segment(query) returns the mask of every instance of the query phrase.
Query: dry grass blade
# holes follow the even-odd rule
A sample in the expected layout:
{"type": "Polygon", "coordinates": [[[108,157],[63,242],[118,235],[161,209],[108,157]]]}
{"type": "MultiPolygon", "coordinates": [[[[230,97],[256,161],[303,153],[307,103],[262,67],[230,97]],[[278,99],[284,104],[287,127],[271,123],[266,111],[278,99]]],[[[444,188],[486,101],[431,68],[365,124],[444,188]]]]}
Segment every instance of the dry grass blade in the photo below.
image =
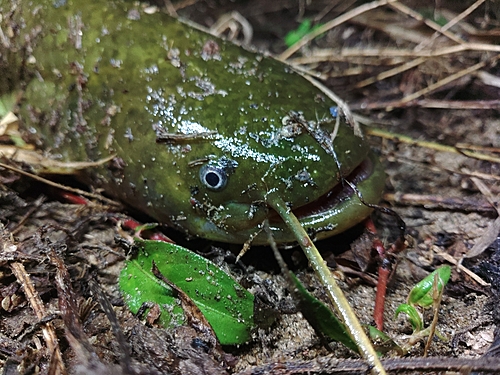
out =
{"type": "Polygon", "coordinates": [[[411,102],[404,103],[399,100],[397,101],[392,101],[372,102],[363,105],[357,104],[351,105],[351,110],[358,110],[362,109],[367,110],[373,110],[391,108],[397,108],[414,107],[434,109],[475,110],[479,110],[500,109],[500,100],[469,100],[465,101],[457,100],[442,100],[422,99],[418,99],[411,102]]]}
{"type": "Polygon", "coordinates": [[[432,246],[432,251],[437,255],[457,267],[458,270],[465,273],[472,279],[480,285],[484,287],[490,286],[490,284],[485,281],[478,275],[462,265],[460,261],[459,261],[449,254],[443,251],[436,246],[432,246]]]}
{"type": "Polygon", "coordinates": [[[299,41],[282,53],[278,58],[283,61],[288,59],[292,55],[305,45],[318,36],[333,28],[338,26],[359,15],[369,11],[380,7],[396,1],[397,0],[383,0],[379,1],[375,1],[370,3],[364,4],[355,8],[328,22],[305,36],[299,41]]]}
{"type": "Polygon", "coordinates": [[[415,67],[425,62],[427,58],[420,57],[389,70],[388,70],[373,77],[369,78],[357,83],[355,86],[356,88],[360,88],[385,79],[401,73],[405,71],[415,67]]]}
{"type": "Polygon", "coordinates": [[[16,167],[0,162],[0,167],[7,169],[22,175],[26,176],[43,183],[60,189],[66,191],[81,195],[88,198],[97,200],[105,203],[113,207],[121,207],[121,204],[115,201],[98,194],[91,193],[83,190],[69,187],[52,181],[44,178],[40,176],[30,173],[16,167]]]}
{"type": "Polygon", "coordinates": [[[112,160],[115,156],[113,155],[94,162],[63,162],[46,157],[36,151],[28,149],[21,149],[15,146],[7,145],[0,145],[0,158],[5,158],[18,163],[25,163],[40,173],[64,175],[69,175],[74,174],[78,171],[94,167],[100,166],[112,160]]]}
{"type": "Polygon", "coordinates": [[[402,4],[398,2],[393,2],[387,5],[419,21],[424,23],[431,28],[435,30],[435,31],[444,35],[453,41],[460,44],[464,43],[464,40],[452,33],[447,32],[447,30],[441,27],[433,21],[423,17],[421,14],[402,4]]]}
{"type": "Polygon", "coordinates": [[[473,177],[472,180],[485,197],[489,200],[492,206],[496,208],[498,216],[494,222],[489,226],[481,237],[477,239],[476,243],[469,251],[465,256],[467,258],[471,258],[479,255],[485,251],[496,239],[500,230],[500,208],[499,206],[500,200],[498,197],[494,197],[490,190],[480,179],[473,177]]]}
{"type": "Polygon", "coordinates": [[[400,101],[402,104],[410,102],[426,94],[428,94],[460,78],[470,74],[484,67],[488,64],[494,64],[499,58],[500,60],[500,55],[497,55],[491,59],[480,62],[472,66],[462,70],[454,74],[448,76],[442,79],[437,82],[426,87],[425,88],[405,97],[400,101]]]}
{"type": "Polygon", "coordinates": [[[456,146],[450,146],[435,142],[416,140],[408,136],[402,134],[398,134],[379,129],[371,128],[366,128],[365,133],[369,135],[393,140],[399,142],[426,148],[432,149],[438,151],[448,152],[462,154],[467,156],[473,158],[480,160],[484,160],[492,162],[500,163],[500,158],[494,156],[473,151],[465,150],[456,146]]]}
{"type": "MultiPolygon", "coordinates": [[[[40,320],[44,318],[47,314],[43,303],[22,263],[16,262],[11,263],[11,269],[18,281],[23,288],[26,297],[38,318],[40,320]]],[[[56,375],[62,375],[67,374],[60,350],[55,330],[51,322],[47,322],[42,327],[43,334],[48,350],[52,357],[51,363],[55,363],[53,370],[56,375]]]]}
{"type": "MultiPolygon", "coordinates": [[[[424,7],[417,11],[398,1],[384,1],[368,3],[350,10],[314,30],[280,55],[281,59],[288,58],[301,47],[326,31],[338,28],[332,36],[338,37],[353,24],[375,32],[379,31],[398,44],[398,48],[386,47],[388,41],[376,37],[368,44],[356,42],[360,47],[353,48],[351,42],[332,49],[314,47],[311,55],[290,59],[291,64],[311,65],[311,68],[324,69],[317,64],[329,62],[339,62],[339,69],[327,72],[318,72],[317,76],[323,79],[335,79],[350,83],[347,89],[356,93],[363,88],[385,80],[388,87],[398,85],[403,86],[401,98],[396,101],[392,91],[387,90],[392,100],[379,100],[385,93],[367,94],[377,99],[354,104],[354,108],[363,109],[380,109],[391,110],[395,108],[412,107],[454,109],[496,109],[500,106],[498,100],[487,98],[483,100],[462,101],[429,99],[448,89],[460,88],[480,78],[485,86],[497,80],[496,76],[485,71],[478,72],[487,67],[493,68],[500,56],[487,56],[484,52],[500,53],[500,46],[496,43],[484,43],[490,40],[495,41],[496,30],[492,22],[490,27],[476,28],[471,23],[478,22],[471,15],[484,4],[485,0],[477,0],[457,14],[444,8],[435,9],[435,15],[426,17],[424,7]],[[415,87],[413,82],[404,82],[405,77],[414,77],[415,87]],[[381,72],[381,65],[389,66],[381,72]],[[439,17],[440,24],[432,19],[439,17]],[[387,12],[393,8],[397,13],[387,12]],[[443,18],[446,22],[442,27],[443,18]]],[[[369,90],[378,90],[375,86],[369,90]]]]}
{"type": "MultiPolygon", "coordinates": [[[[477,1],[461,13],[448,22],[432,35],[430,39],[421,45],[416,47],[417,50],[425,47],[430,45],[439,35],[454,26],[459,22],[464,19],[486,1],[484,0],[477,0],[477,1]]],[[[462,38],[460,43],[464,43],[463,42],[462,38]]]]}

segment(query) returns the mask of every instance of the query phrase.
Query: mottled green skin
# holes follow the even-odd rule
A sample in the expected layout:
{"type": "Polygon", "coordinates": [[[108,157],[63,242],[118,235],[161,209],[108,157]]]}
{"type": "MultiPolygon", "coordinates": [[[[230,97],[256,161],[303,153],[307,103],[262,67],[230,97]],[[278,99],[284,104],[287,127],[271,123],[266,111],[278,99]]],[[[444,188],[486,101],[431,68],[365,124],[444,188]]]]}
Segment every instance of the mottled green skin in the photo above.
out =
{"type": "MultiPolygon", "coordinates": [[[[185,25],[163,14],[148,15],[140,12],[140,21],[126,17],[134,3],[119,1],[70,1],[56,9],[49,0],[23,1],[14,17],[22,26],[18,44],[39,25],[42,31],[32,44],[36,64],[28,69],[36,74],[27,86],[19,111],[24,125],[50,154],[63,160],[78,161],[97,160],[116,154],[116,161],[88,171],[86,178],[95,186],[162,222],[170,224],[192,235],[225,242],[243,243],[258,231],[258,227],[268,215],[277,215],[265,205],[268,194],[278,192],[293,209],[318,198],[337,184],[340,175],[346,176],[371,153],[367,144],[342,122],[334,144],[336,160],[303,128],[296,134],[286,134],[283,118],[293,112],[301,112],[303,119],[313,127],[320,123],[321,131],[331,133],[335,123],[328,110],[335,104],[303,78],[281,63],[250,52],[185,25]],[[222,156],[237,163],[224,189],[215,192],[200,183],[199,170],[209,159],[219,164],[222,156]],[[157,143],[157,128],[166,133],[183,134],[212,131],[217,134],[181,142],[157,143]],[[310,175],[306,182],[294,177],[304,170],[310,175]],[[208,42],[216,53],[203,54],[208,42]]],[[[309,231],[323,237],[345,230],[366,217],[371,210],[352,197],[330,212],[301,221],[309,231]]],[[[358,186],[367,202],[378,202],[384,184],[384,174],[376,161],[376,168],[372,177],[358,186]]],[[[271,220],[277,242],[294,242],[294,237],[282,222],[271,220]]],[[[267,243],[266,234],[260,233],[252,243],[267,243]]],[[[0,0],[1,7],[5,10],[10,6],[6,0],[0,0]]]]}

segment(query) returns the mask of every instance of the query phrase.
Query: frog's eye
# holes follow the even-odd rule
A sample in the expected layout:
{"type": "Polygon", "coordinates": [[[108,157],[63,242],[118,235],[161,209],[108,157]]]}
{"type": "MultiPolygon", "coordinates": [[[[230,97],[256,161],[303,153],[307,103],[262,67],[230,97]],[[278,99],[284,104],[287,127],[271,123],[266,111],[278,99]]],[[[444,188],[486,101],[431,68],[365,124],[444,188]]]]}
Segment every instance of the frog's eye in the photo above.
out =
{"type": "Polygon", "coordinates": [[[218,191],[224,188],[227,184],[228,176],[224,169],[217,166],[211,165],[204,165],[200,170],[199,175],[201,183],[211,190],[218,191]]]}

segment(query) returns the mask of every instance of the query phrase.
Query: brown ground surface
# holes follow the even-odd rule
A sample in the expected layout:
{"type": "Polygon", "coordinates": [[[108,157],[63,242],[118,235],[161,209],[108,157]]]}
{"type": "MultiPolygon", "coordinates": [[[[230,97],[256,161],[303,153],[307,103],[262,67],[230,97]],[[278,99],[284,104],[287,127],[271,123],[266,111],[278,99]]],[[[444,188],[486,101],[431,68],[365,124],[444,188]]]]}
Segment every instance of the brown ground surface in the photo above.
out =
{"type": "MultiPolygon", "coordinates": [[[[0,365],[4,374],[23,373],[53,373],[56,361],[50,362],[51,351],[47,348],[42,318],[50,322],[58,339],[68,373],[146,373],[202,374],[243,373],[298,374],[338,373],[344,364],[358,366],[357,362],[341,362],[357,357],[336,343],[324,345],[304,318],[291,307],[293,303],[274,259],[266,247],[253,249],[243,258],[244,268],[232,265],[237,247],[179,239],[183,245],[203,253],[232,270],[236,277],[280,312],[272,327],[255,329],[252,342],[238,348],[224,348],[232,357],[216,351],[205,352],[192,347],[193,331],[186,327],[174,333],[146,325],[126,310],[118,290],[117,278],[126,255],[120,240],[131,234],[120,229],[104,207],[67,204],[55,199],[52,191],[5,170],[0,170],[0,213],[2,235],[0,253],[0,365]],[[24,268],[42,302],[36,313],[27,299],[20,276],[24,268]],[[107,297],[120,327],[114,331],[99,297],[99,290],[107,297]],[[55,273],[57,262],[68,278],[59,285],[71,286],[72,291],[56,289],[55,273]],[[66,293],[67,307],[58,306],[58,297],[66,293]],[[67,317],[73,314],[80,317],[82,326],[67,317]],[[223,360],[233,366],[228,371],[220,365],[223,360]]],[[[385,332],[401,345],[408,344],[411,327],[403,315],[395,319],[394,310],[404,301],[414,283],[439,265],[448,264],[442,254],[459,259],[492,227],[497,214],[471,177],[479,178],[489,189],[497,204],[500,190],[500,136],[498,67],[492,61],[495,52],[470,50],[466,52],[429,57],[418,66],[362,88],[355,87],[356,83],[418,57],[412,56],[399,61],[387,56],[364,57],[362,51],[382,47],[414,52],[419,44],[430,40],[433,31],[421,22],[390,7],[377,7],[363,16],[343,23],[291,57],[318,56],[317,48],[331,48],[337,61],[316,63],[306,66],[322,73],[330,87],[348,102],[369,126],[452,147],[458,143],[493,149],[480,152],[496,158],[497,162],[468,157],[460,153],[439,151],[427,146],[403,143],[395,136],[386,139],[368,136],[387,170],[387,195],[381,205],[392,207],[404,220],[413,244],[399,256],[397,272],[390,286],[386,307],[385,332]],[[400,99],[482,61],[484,66],[405,104],[400,99]],[[465,101],[479,109],[452,108],[465,101]],[[340,52],[349,48],[354,56],[344,57],[340,52]],[[411,193],[403,204],[395,201],[411,193]]],[[[448,340],[435,339],[430,348],[429,357],[445,357],[452,367],[454,359],[480,358],[494,341],[494,332],[498,317],[497,300],[499,249],[498,228],[494,228],[492,239],[483,253],[462,263],[491,285],[481,285],[469,275],[454,268],[451,281],[444,294],[439,314],[438,329],[448,340]]],[[[253,25],[253,44],[277,54],[284,50],[281,39],[286,31],[296,28],[302,14],[314,19],[324,13],[323,23],[362,4],[355,1],[254,1],[250,7],[246,2],[230,3],[198,2],[179,11],[184,15],[207,26],[224,14],[235,9],[253,25]]],[[[471,43],[498,46],[499,9],[491,2],[482,5],[450,31],[471,43]]],[[[362,323],[372,323],[375,288],[353,276],[347,276],[340,282],[362,323]]],[[[288,263],[317,298],[325,300],[325,296],[298,248],[282,251],[288,263]]],[[[341,237],[324,240],[319,246],[327,260],[338,254],[361,232],[359,228],[341,237]]],[[[427,10],[452,18],[474,2],[442,2],[438,10],[429,1],[427,10]]],[[[383,215],[374,215],[382,238],[390,242],[395,233],[394,220],[383,215]]],[[[432,45],[422,45],[422,50],[435,51],[457,44],[440,35],[432,45]]],[[[417,358],[423,355],[424,340],[412,344],[406,358],[417,358]]],[[[410,9],[422,11],[424,2],[404,2],[410,9]]],[[[435,373],[431,369],[415,371],[408,365],[409,373],[435,373]]],[[[363,373],[363,367],[353,368],[351,373],[363,373]]],[[[398,358],[394,352],[384,358],[398,358]]],[[[427,313],[426,324],[433,318],[427,313]]]]}

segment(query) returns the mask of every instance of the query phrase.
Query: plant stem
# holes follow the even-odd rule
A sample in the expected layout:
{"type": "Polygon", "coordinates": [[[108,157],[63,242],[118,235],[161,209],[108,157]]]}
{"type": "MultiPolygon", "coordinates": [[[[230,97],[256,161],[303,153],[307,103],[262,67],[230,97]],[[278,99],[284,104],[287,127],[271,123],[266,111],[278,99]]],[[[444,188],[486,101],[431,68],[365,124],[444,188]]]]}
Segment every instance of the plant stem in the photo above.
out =
{"type": "Polygon", "coordinates": [[[332,275],[330,270],[326,264],[318,250],[297,218],[287,206],[283,199],[277,195],[268,195],[267,202],[281,217],[295,236],[320,281],[325,288],[333,304],[342,318],[350,334],[357,345],[362,356],[372,367],[371,373],[374,375],[385,375],[386,373],[370,341],[341,289],[332,275]]]}

